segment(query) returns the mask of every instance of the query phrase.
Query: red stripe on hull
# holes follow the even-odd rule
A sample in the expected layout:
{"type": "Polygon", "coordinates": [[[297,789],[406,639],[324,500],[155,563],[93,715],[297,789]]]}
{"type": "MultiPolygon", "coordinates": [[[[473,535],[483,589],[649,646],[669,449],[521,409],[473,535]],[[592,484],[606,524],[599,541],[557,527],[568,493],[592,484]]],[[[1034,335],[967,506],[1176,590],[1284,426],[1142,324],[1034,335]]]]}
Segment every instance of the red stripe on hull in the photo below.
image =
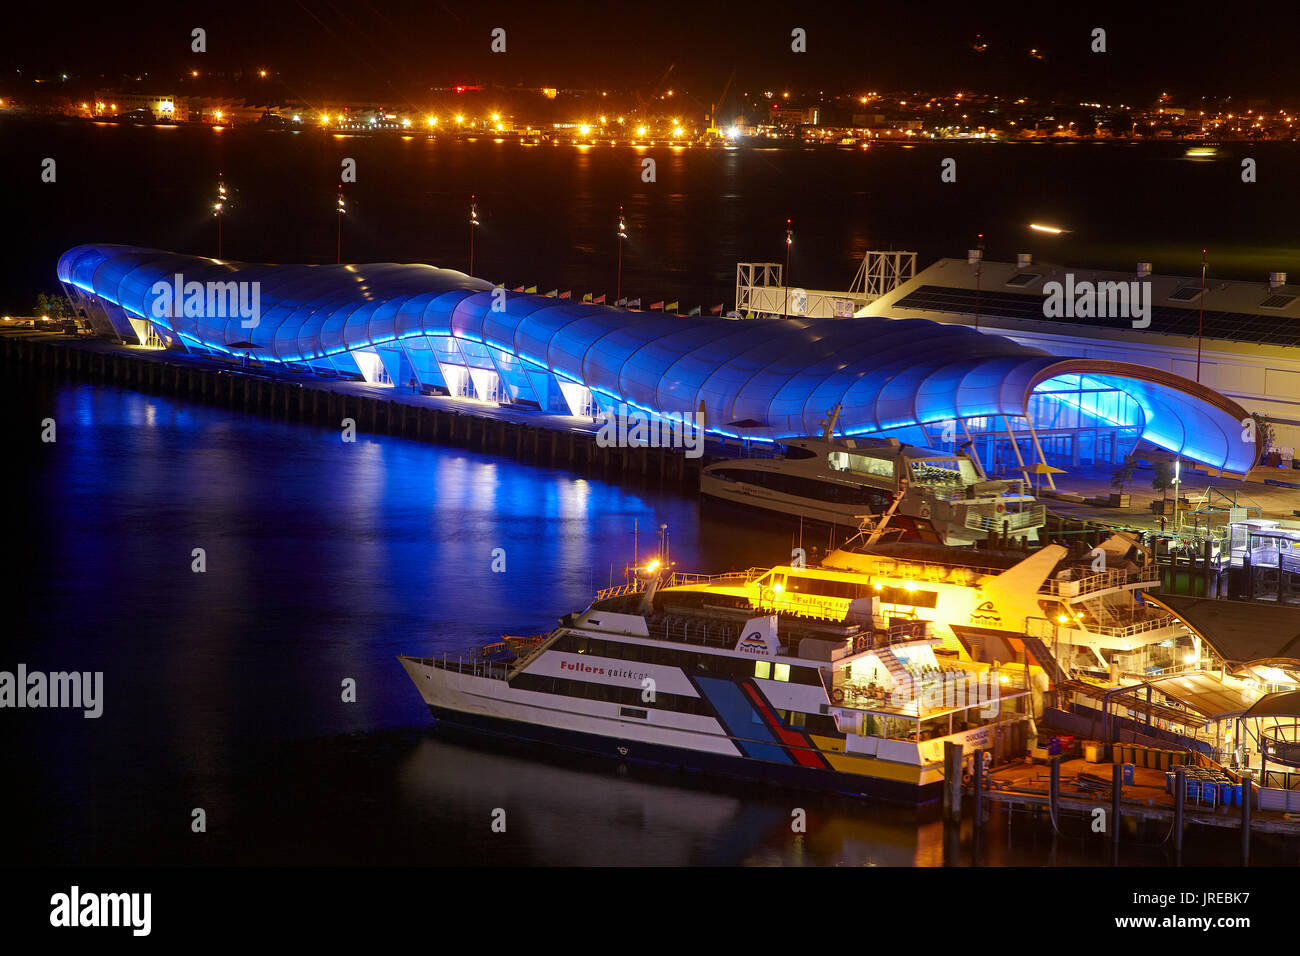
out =
{"type": "Polygon", "coordinates": [[[828,769],[829,765],[818,753],[809,739],[801,733],[784,728],[780,721],[767,705],[764,699],[752,685],[745,683],[743,689],[767,722],[769,727],[801,766],[819,769],[828,769]]]}

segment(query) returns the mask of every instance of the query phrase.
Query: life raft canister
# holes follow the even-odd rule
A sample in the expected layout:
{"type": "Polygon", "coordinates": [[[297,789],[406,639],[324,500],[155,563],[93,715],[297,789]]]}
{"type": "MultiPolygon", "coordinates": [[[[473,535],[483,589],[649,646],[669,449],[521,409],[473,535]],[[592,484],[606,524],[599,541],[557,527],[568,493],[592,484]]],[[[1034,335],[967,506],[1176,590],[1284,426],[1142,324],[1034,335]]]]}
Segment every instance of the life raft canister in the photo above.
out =
{"type": "Polygon", "coordinates": [[[831,700],[835,703],[842,703],[845,698],[845,691],[841,688],[836,688],[832,691],[831,700]]]}

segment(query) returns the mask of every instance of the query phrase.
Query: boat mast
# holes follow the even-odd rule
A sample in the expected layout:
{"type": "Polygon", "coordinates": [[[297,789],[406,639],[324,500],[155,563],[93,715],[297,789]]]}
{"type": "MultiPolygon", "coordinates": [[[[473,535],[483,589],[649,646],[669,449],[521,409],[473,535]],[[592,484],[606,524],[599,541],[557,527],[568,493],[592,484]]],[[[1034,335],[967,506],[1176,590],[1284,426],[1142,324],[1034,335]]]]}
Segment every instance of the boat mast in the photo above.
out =
{"type": "Polygon", "coordinates": [[[823,427],[823,439],[829,442],[834,441],[834,431],[838,423],[841,411],[841,403],[837,402],[827,413],[827,419],[818,421],[823,427]]]}

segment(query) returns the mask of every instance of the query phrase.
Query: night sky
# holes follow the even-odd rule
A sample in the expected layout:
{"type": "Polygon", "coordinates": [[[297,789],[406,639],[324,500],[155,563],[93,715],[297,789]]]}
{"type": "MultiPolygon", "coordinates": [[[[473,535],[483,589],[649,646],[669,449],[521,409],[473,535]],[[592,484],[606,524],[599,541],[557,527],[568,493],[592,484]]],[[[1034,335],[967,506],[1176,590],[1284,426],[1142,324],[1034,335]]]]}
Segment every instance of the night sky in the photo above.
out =
{"type": "Polygon", "coordinates": [[[65,4],[25,4],[7,9],[0,44],[3,84],[12,90],[18,76],[69,74],[87,81],[116,82],[125,72],[157,75],[164,86],[194,67],[215,73],[273,69],[289,96],[317,93],[414,97],[430,87],[467,83],[534,86],[650,88],[673,65],[672,83],[704,101],[719,91],[734,67],[740,92],[785,86],[793,90],[985,90],[1044,98],[1124,99],[1148,103],[1164,90],[1184,98],[1233,95],[1300,96],[1300,76],[1291,47],[1300,19],[1295,3],[1273,12],[1265,5],[1198,2],[1154,4],[966,4],[951,10],[926,4],[756,2],[732,4],[646,0],[636,3],[503,3],[492,0],[373,3],[362,0],[312,0],[282,4],[236,2],[216,4],[101,3],[75,16],[65,4]],[[489,54],[489,31],[498,25],[507,29],[507,54],[489,54]],[[198,25],[208,32],[208,53],[189,53],[189,31],[198,25]],[[1090,53],[1090,31],[1096,26],[1107,28],[1109,53],[1090,53]],[[790,30],[807,30],[809,53],[790,52],[790,30]],[[1031,47],[1044,51],[1042,60],[1029,57],[1031,47]],[[977,37],[989,46],[976,53],[977,37]]]}

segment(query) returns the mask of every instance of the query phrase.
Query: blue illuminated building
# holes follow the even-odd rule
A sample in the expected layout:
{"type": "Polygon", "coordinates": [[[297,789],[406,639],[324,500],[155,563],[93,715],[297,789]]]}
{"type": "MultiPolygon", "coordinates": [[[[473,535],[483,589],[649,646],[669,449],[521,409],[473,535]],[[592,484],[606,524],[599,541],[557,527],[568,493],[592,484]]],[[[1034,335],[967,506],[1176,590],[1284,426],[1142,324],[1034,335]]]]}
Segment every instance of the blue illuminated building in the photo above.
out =
{"type": "Polygon", "coordinates": [[[467,399],[536,403],[544,412],[588,416],[623,403],[656,415],[704,411],[709,432],[771,439],[819,433],[828,408],[840,404],[840,428],[846,435],[883,434],[921,445],[933,444],[944,430],[975,442],[983,457],[1011,456],[1010,440],[1040,443],[1047,460],[1121,461],[1139,438],[1214,469],[1243,474],[1255,462],[1255,446],[1245,439],[1244,409],[1211,389],[1168,372],[1110,360],[1056,357],[1002,337],[926,320],[890,318],[739,320],[623,310],[501,289],[462,273],[421,264],[282,265],[227,262],[117,245],[81,245],[62,255],[58,277],[93,325],[129,341],[239,359],[246,354],[267,365],[384,385],[420,386],[467,399]],[[239,294],[259,307],[255,325],[235,308],[239,294]],[[206,293],[187,307],[188,293],[176,300],[177,276],[182,288],[206,293]]]}

